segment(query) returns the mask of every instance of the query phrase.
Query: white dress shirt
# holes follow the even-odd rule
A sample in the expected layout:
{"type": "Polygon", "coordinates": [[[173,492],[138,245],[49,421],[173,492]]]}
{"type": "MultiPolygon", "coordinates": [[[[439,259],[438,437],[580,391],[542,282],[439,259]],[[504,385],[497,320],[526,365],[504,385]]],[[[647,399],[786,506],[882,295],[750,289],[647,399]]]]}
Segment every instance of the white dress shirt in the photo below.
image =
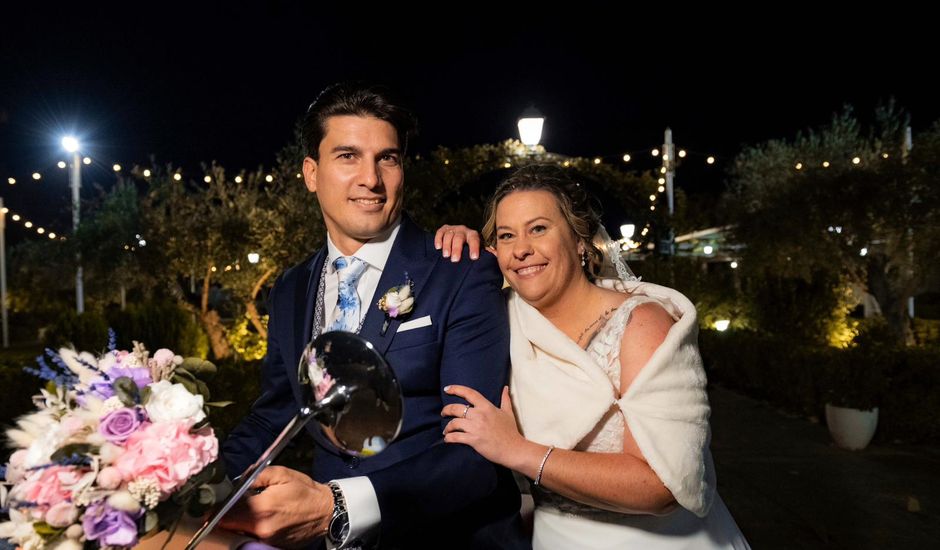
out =
{"type": "MultiPolygon", "coordinates": [[[[381,520],[381,516],[376,494],[369,478],[365,476],[358,476],[349,478],[334,480],[342,490],[346,503],[349,522],[349,531],[346,541],[374,539],[381,520]]],[[[360,298],[359,323],[373,306],[378,297],[375,293],[392,247],[399,231],[401,220],[399,219],[387,232],[370,240],[351,255],[368,264],[357,284],[357,292],[360,298]]],[[[336,248],[328,233],[327,238],[328,257],[324,291],[324,325],[320,327],[321,332],[331,325],[341,314],[336,306],[338,294],[339,278],[333,262],[343,254],[336,248]]],[[[327,541],[327,548],[345,548],[346,544],[335,547],[327,541]]]]}

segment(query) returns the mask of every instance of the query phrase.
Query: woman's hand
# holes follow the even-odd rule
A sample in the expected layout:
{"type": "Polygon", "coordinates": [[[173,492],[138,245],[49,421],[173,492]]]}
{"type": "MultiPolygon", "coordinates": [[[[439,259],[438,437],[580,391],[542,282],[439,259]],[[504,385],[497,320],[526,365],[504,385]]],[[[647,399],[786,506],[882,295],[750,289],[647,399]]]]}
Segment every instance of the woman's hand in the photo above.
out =
{"type": "Polygon", "coordinates": [[[444,224],[436,232],[434,241],[436,249],[441,250],[444,258],[450,257],[452,262],[458,262],[462,254],[462,248],[464,244],[468,245],[471,259],[474,260],[478,259],[481,246],[481,240],[480,235],[477,231],[463,225],[450,225],[444,224]]]}
{"type": "Polygon", "coordinates": [[[471,405],[451,404],[444,407],[441,412],[442,416],[454,417],[447,425],[444,431],[444,440],[448,443],[462,443],[470,446],[489,461],[514,469],[523,456],[527,441],[519,432],[513,413],[508,387],[504,387],[500,407],[495,406],[474,389],[459,385],[451,385],[444,388],[445,393],[463,398],[471,405]]]}

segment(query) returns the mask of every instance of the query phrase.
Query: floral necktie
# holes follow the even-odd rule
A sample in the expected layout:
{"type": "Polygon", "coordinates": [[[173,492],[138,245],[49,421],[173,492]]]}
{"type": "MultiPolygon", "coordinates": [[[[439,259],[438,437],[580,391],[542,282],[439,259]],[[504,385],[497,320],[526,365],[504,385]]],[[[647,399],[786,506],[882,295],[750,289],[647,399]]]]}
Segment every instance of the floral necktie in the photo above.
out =
{"type": "Polygon", "coordinates": [[[368,264],[353,256],[347,257],[341,256],[333,262],[334,267],[338,273],[339,277],[337,304],[338,315],[329,330],[338,330],[356,333],[359,327],[360,311],[360,299],[357,292],[357,283],[368,264]]]}

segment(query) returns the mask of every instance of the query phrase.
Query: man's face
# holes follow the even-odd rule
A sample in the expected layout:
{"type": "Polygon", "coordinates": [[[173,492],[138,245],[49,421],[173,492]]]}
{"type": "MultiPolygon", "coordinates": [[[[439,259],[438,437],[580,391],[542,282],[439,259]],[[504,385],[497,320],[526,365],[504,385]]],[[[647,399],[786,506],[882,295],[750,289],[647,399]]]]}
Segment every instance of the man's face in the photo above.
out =
{"type": "Polygon", "coordinates": [[[327,118],[325,135],[319,146],[319,162],[307,156],[302,164],[307,189],[316,193],[330,237],[343,254],[352,255],[361,245],[385,231],[398,220],[402,202],[403,171],[397,133],[391,124],[376,118],[344,115],[327,118]]]}

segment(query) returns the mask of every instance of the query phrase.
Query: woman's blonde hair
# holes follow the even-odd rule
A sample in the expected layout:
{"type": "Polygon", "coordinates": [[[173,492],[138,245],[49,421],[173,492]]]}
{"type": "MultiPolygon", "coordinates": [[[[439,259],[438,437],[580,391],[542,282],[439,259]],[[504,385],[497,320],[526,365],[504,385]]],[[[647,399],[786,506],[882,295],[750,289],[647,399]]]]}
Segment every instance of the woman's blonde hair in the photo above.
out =
{"type": "Polygon", "coordinates": [[[487,246],[496,247],[496,210],[500,202],[509,195],[518,191],[547,191],[553,196],[559,209],[576,238],[583,246],[586,253],[585,273],[592,280],[598,276],[603,260],[603,253],[593,244],[593,239],[600,226],[600,218],[592,203],[594,199],[584,187],[570,177],[567,171],[555,165],[535,164],[519,168],[500,184],[487,204],[482,235],[487,246]]]}

